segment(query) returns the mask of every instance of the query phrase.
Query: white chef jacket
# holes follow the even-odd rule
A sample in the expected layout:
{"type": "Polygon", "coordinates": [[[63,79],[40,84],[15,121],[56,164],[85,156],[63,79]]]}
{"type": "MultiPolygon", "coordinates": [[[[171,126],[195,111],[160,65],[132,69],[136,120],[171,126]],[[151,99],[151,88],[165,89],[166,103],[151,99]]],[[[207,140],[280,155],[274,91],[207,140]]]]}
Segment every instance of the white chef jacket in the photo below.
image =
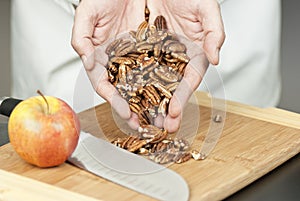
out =
{"type": "MultiPolygon", "coordinates": [[[[95,93],[87,77],[81,61],[71,45],[71,35],[73,23],[74,11],[73,3],[79,0],[12,0],[12,16],[11,20],[12,44],[12,96],[19,98],[27,98],[36,94],[36,90],[40,89],[44,94],[58,97],[66,101],[78,112],[105,101],[95,93]]],[[[226,36],[225,41],[220,53],[220,64],[216,67],[210,66],[198,90],[208,91],[214,96],[262,107],[276,106],[279,101],[281,85],[280,74],[280,31],[281,25],[280,0],[225,0],[221,6],[226,36]]]]}

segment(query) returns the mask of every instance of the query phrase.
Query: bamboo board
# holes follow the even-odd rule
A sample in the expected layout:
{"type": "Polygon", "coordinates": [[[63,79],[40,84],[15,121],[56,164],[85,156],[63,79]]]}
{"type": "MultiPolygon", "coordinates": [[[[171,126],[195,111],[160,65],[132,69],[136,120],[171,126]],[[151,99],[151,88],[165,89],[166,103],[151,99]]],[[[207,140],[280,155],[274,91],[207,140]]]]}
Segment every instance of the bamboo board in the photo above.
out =
{"type": "MultiPolygon", "coordinates": [[[[300,152],[300,119],[300,115],[294,113],[272,108],[266,109],[262,109],[231,102],[226,103],[227,110],[225,123],[221,137],[217,145],[208,158],[202,161],[197,161],[191,160],[182,164],[173,164],[169,167],[184,177],[190,187],[190,200],[219,200],[225,198],[239,190],[275,168],[300,152]]],[[[0,147],[0,169],[12,172],[85,195],[98,199],[109,200],[153,200],[147,197],[81,170],[67,163],[55,168],[42,169],[31,166],[20,159],[13,150],[10,144],[0,147]]],[[[211,99],[202,93],[197,93],[195,97],[197,101],[189,104],[186,108],[183,117],[184,121],[182,125],[180,135],[185,135],[190,141],[194,149],[199,149],[208,130],[211,119],[211,99]],[[196,137],[193,132],[196,132],[196,137]]],[[[88,110],[80,114],[82,129],[95,135],[110,140],[124,135],[121,131],[132,132],[123,121],[119,124],[114,123],[114,116],[108,104],[104,104],[92,109],[88,110]],[[118,127],[122,127],[122,131],[118,127]]]]}

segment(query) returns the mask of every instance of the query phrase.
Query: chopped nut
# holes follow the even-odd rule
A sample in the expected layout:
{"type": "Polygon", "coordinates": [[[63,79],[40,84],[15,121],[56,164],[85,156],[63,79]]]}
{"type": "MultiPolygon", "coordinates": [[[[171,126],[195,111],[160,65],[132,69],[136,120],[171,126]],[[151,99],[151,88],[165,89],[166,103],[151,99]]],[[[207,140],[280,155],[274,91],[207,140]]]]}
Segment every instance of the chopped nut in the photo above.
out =
{"type": "Polygon", "coordinates": [[[214,122],[218,123],[222,122],[222,116],[218,114],[219,115],[216,115],[213,119],[214,122]]]}
{"type": "Polygon", "coordinates": [[[207,156],[195,150],[194,149],[191,153],[194,160],[204,160],[206,157],[207,156]]]}

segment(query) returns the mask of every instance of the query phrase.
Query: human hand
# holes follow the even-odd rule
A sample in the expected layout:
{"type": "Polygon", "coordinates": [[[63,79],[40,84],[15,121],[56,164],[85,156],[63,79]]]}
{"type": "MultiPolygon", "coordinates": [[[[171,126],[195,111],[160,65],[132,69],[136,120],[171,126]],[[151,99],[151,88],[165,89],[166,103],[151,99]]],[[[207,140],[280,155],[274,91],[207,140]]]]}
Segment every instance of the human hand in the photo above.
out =
{"type": "Polygon", "coordinates": [[[168,114],[162,123],[164,128],[170,132],[174,132],[178,130],[181,122],[181,118],[184,106],[187,102],[192,94],[198,87],[208,67],[209,62],[214,65],[217,65],[219,61],[219,51],[225,39],[225,36],[219,6],[215,0],[192,0],[188,1],[176,0],[150,0],[147,5],[150,11],[150,17],[149,22],[152,23],[157,16],[162,15],[166,18],[168,29],[190,40],[190,41],[186,43],[188,51],[187,53],[191,60],[186,68],[184,76],[170,102],[169,107],[168,114]]]}
{"type": "Polygon", "coordinates": [[[82,0],[76,10],[74,24],[72,34],[72,46],[82,59],[85,68],[88,76],[96,92],[103,98],[108,101],[120,116],[122,118],[126,120],[130,126],[134,128],[138,126],[137,116],[132,114],[127,103],[119,94],[113,85],[108,81],[108,77],[105,66],[108,59],[105,50],[109,41],[119,34],[132,30],[136,30],[139,25],[144,19],[144,15],[145,1],[137,0],[82,0]]]}

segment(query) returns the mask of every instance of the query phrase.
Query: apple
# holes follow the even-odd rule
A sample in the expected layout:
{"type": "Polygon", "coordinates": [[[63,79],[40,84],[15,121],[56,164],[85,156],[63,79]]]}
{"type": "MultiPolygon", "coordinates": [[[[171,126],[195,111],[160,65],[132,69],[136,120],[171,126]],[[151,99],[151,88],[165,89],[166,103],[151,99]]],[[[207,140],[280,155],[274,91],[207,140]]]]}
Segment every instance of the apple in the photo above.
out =
{"type": "Polygon", "coordinates": [[[51,167],[60,165],[66,161],[68,157],[72,154],[76,147],[79,139],[80,129],[80,125],[78,117],[72,108],[64,101],[58,98],[50,96],[45,96],[38,91],[40,95],[29,98],[19,103],[12,112],[8,124],[8,131],[10,142],[14,149],[20,157],[29,163],[41,167],[51,167]]]}

